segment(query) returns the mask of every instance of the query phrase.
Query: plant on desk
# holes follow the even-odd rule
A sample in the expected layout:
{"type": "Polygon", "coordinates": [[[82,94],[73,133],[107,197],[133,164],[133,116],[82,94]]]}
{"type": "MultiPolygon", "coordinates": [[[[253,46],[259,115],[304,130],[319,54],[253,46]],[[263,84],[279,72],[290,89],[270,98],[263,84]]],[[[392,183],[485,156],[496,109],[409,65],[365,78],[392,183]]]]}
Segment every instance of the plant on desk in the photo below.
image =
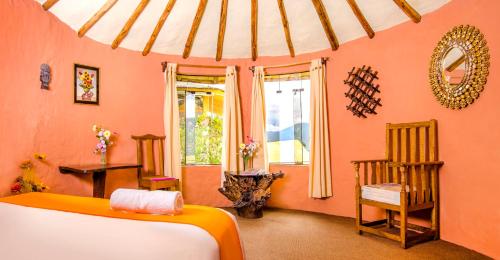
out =
{"type": "MultiPolygon", "coordinates": [[[[11,188],[11,194],[18,194],[32,192],[43,192],[49,188],[39,180],[35,174],[34,167],[33,163],[29,160],[28,160],[21,163],[20,167],[23,171],[23,175],[18,177],[15,181],[11,188]]],[[[45,161],[45,155],[35,154],[35,158],[41,161],[45,161]]]]}
{"type": "Polygon", "coordinates": [[[108,130],[94,124],[92,128],[98,140],[98,142],[94,151],[95,154],[100,153],[101,155],[101,164],[105,164],[107,163],[107,159],[106,155],[109,148],[109,147],[113,145],[115,143],[110,139],[114,136],[113,135],[110,130],[108,130]]]}
{"type": "Polygon", "coordinates": [[[252,137],[247,136],[248,141],[245,145],[245,143],[240,144],[240,154],[243,160],[244,166],[244,170],[252,169],[253,167],[253,157],[258,147],[258,143],[254,141],[252,137]]]}

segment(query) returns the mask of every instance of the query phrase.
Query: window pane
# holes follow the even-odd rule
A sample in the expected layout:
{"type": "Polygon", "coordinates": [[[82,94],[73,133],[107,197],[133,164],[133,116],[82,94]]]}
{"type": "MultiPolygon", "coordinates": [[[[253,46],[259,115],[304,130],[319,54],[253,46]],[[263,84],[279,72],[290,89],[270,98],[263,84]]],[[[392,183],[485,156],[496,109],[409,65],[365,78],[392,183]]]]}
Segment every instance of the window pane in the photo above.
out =
{"type": "MultiPolygon", "coordinates": [[[[180,129],[180,140],[185,143],[180,145],[185,156],[184,164],[220,164],[222,151],[222,133],[223,101],[224,95],[223,84],[213,84],[189,82],[177,81],[178,93],[185,93],[183,96],[179,95],[180,129]],[[182,121],[184,121],[184,127],[182,121]]],[[[203,80],[203,76],[197,76],[196,80],[203,80]]]]}
{"type": "Polygon", "coordinates": [[[310,135],[309,131],[310,115],[310,80],[308,79],[306,80],[302,80],[302,86],[304,90],[301,93],[302,120],[302,135],[301,140],[303,157],[302,158],[303,162],[310,162],[310,135]]]}
{"type": "Polygon", "coordinates": [[[180,125],[179,129],[180,133],[181,158],[181,163],[184,164],[186,163],[185,149],[186,139],[185,131],[186,127],[186,103],[185,105],[186,99],[186,92],[184,91],[178,91],[179,114],[179,121],[180,125]]]}
{"type": "Polygon", "coordinates": [[[193,92],[187,91],[186,94],[186,113],[185,118],[186,116],[185,138],[186,148],[185,146],[186,160],[186,164],[190,164],[195,162],[195,130],[196,118],[195,107],[196,103],[195,100],[195,96],[193,92]]]}
{"type": "Polygon", "coordinates": [[[308,79],[300,79],[300,77],[290,79],[290,76],[285,75],[286,80],[265,81],[266,109],[267,122],[266,124],[268,140],[268,148],[269,162],[274,163],[302,163],[309,160],[309,101],[310,85],[308,79]]]}

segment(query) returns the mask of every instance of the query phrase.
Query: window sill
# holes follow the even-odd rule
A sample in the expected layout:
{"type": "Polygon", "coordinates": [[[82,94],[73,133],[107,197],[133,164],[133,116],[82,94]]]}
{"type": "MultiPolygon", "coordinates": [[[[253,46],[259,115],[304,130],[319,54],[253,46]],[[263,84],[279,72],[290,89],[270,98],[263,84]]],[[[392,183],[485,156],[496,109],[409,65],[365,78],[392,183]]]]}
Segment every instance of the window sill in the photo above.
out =
{"type": "MultiPolygon", "coordinates": [[[[307,163],[269,163],[270,166],[300,166],[307,167],[311,164],[307,163]]],[[[214,167],[221,166],[221,164],[189,164],[185,165],[181,165],[181,167],[214,167]]]]}
{"type": "Polygon", "coordinates": [[[308,166],[311,164],[307,163],[269,163],[271,167],[272,166],[308,166]]]}
{"type": "Polygon", "coordinates": [[[206,167],[221,166],[221,164],[188,164],[184,165],[181,165],[181,167],[206,167]]]}

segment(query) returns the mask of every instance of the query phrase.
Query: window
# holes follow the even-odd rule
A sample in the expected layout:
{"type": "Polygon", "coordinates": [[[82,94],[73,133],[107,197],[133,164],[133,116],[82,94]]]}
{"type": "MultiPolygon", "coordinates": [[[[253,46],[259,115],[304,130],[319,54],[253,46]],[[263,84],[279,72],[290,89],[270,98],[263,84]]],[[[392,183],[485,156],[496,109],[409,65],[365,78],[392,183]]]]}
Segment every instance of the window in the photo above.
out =
{"type": "Polygon", "coordinates": [[[181,151],[182,164],[187,165],[220,164],[222,152],[222,130],[224,90],[224,77],[193,76],[181,75],[177,75],[177,87],[179,107],[179,111],[181,151]]]}
{"type": "Polygon", "coordinates": [[[268,154],[270,163],[290,163],[301,164],[309,162],[309,153],[310,149],[309,140],[309,122],[310,100],[310,87],[309,72],[291,74],[266,76],[265,79],[266,120],[268,154]]]}

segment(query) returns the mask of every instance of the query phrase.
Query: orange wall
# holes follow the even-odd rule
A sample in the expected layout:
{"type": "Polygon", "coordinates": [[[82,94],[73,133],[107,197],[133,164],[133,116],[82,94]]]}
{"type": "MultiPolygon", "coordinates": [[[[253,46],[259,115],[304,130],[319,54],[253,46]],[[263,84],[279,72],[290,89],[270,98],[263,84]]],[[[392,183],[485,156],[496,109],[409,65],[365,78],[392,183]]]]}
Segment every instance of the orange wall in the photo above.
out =
{"type": "MultiPolygon", "coordinates": [[[[442,239],[468,247],[493,257],[500,258],[500,205],[498,201],[500,177],[500,124],[497,101],[500,97],[500,61],[500,28],[500,19],[496,12],[500,7],[500,2],[488,0],[455,0],[436,12],[425,16],[420,24],[407,23],[376,34],[374,39],[363,38],[343,45],[335,52],[328,50],[294,58],[261,58],[254,62],[247,60],[224,60],[218,64],[235,64],[240,66],[239,79],[242,102],[244,130],[248,133],[251,89],[251,73],[247,68],[258,63],[268,65],[304,61],[323,56],[330,57],[327,70],[333,184],[334,196],[326,200],[314,200],[307,197],[308,170],[306,166],[271,166],[272,170],[283,170],[287,176],[275,183],[269,205],[277,207],[306,210],[344,216],[354,216],[354,173],[348,161],[355,159],[383,158],[384,154],[385,123],[437,119],[439,126],[440,159],[446,161],[441,173],[441,213],[442,239]],[[491,62],[488,83],[478,102],[460,112],[444,108],[435,100],[428,83],[428,67],[433,49],[443,34],[457,24],[471,24],[480,28],[485,35],[490,48],[491,62]],[[362,119],[352,116],[345,108],[347,101],[343,95],[347,88],[343,82],[350,68],[367,64],[379,71],[382,103],[377,115],[362,119]]],[[[183,60],[178,57],[153,54],[143,58],[139,53],[120,49],[115,50],[86,38],[80,40],[74,32],[31,0],[0,1],[0,33],[2,37],[0,52],[0,83],[2,87],[0,98],[0,170],[0,195],[8,194],[9,185],[18,174],[17,164],[35,152],[43,152],[48,155],[49,165],[37,164],[39,176],[56,192],[89,196],[91,192],[90,179],[59,175],[56,166],[65,163],[98,162],[99,158],[91,154],[94,142],[90,126],[95,122],[120,132],[120,138],[111,155],[110,162],[134,161],[135,156],[134,143],[128,138],[131,133],[162,133],[163,78],[159,63],[163,60],[201,64],[214,64],[213,59],[195,58],[183,60]],[[101,67],[101,105],[94,106],[72,104],[72,67],[74,62],[101,67]],[[38,77],[40,63],[49,63],[54,71],[50,91],[40,91],[38,77]]],[[[184,167],[184,194],[187,202],[218,206],[231,205],[218,192],[220,168],[216,166],[184,167]]],[[[135,187],[134,172],[124,171],[111,174],[107,184],[107,193],[118,187],[135,187]]],[[[211,73],[211,70],[195,71],[184,70],[188,73],[211,73]]]]}

